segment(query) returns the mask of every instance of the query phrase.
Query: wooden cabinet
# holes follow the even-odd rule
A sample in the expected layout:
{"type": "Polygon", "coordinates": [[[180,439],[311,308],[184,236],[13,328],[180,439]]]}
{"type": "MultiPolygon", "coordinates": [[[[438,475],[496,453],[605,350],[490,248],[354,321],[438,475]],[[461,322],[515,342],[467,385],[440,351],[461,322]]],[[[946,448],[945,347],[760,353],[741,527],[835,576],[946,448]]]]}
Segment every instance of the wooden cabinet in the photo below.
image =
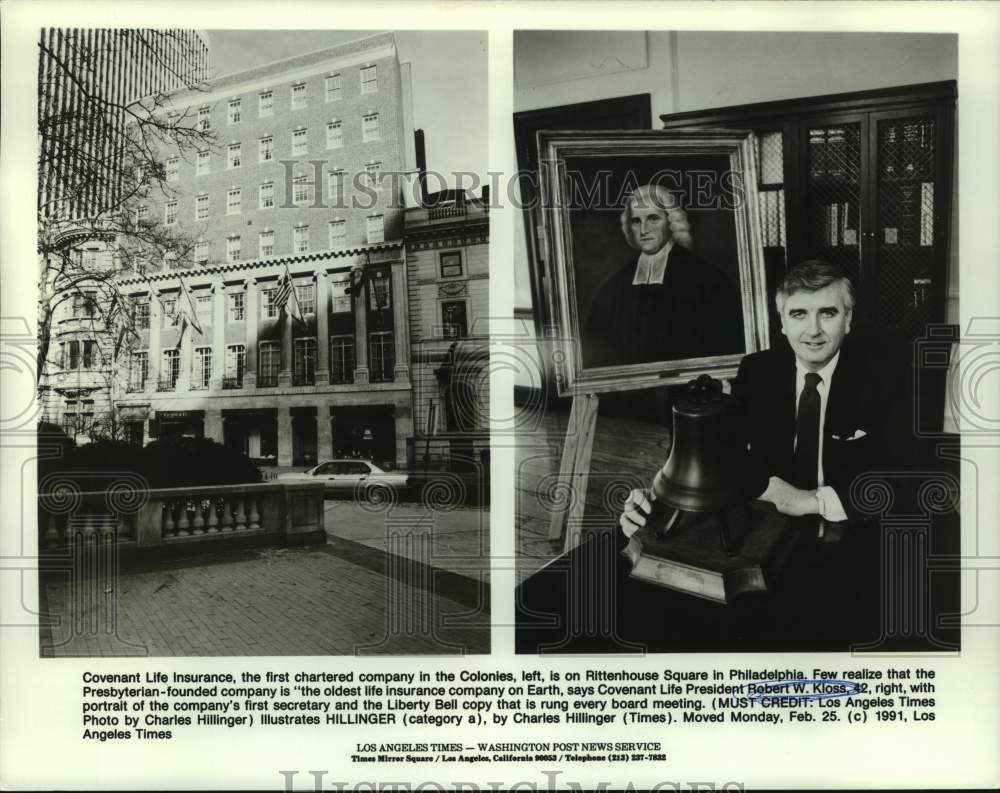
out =
{"type": "MultiPolygon", "coordinates": [[[[953,121],[956,92],[954,81],[766,103],[661,116],[664,128],[719,127],[755,130],[758,137],[758,190],[770,296],[787,267],[807,259],[819,258],[842,265],[861,293],[855,323],[861,331],[922,335],[927,324],[944,322],[948,271],[953,153],[953,121]]],[[[776,317],[772,316],[772,333],[778,333],[776,317]]]]}

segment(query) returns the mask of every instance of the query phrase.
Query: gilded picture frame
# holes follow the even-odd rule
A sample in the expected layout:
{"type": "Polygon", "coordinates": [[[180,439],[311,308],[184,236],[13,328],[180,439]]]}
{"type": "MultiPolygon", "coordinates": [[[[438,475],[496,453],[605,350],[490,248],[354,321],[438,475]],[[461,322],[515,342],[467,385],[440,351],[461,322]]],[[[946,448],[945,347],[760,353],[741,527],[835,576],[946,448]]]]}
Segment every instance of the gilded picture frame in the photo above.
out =
{"type": "Polygon", "coordinates": [[[756,142],[752,131],[683,129],[664,131],[540,131],[537,135],[541,205],[547,262],[546,297],[554,326],[547,328],[560,396],[641,389],[683,383],[703,373],[720,378],[733,376],[743,355],[768,347],[769,332],[763,247],[757,197],[756,142]]]}

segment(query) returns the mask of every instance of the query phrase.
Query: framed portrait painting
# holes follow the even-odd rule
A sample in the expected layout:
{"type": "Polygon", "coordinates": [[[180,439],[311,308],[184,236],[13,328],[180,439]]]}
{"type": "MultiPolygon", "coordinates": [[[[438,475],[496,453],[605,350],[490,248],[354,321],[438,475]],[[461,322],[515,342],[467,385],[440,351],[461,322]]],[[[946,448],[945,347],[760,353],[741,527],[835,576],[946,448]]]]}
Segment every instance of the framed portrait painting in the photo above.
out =
{"type": "Polygon", "coordinates": [[[704,372],[716,377],[732,376],[744,354],[767,347],[768,329],[764,260],[756,197],[755,143],[751,132],[724,130],[672,130],[668,131],[539,131],[538,136],[542,214],[551,271],[548,308],[555,325],[550,331],[560,393],[569,395],[638,389],[685,382],[704,372]]]}

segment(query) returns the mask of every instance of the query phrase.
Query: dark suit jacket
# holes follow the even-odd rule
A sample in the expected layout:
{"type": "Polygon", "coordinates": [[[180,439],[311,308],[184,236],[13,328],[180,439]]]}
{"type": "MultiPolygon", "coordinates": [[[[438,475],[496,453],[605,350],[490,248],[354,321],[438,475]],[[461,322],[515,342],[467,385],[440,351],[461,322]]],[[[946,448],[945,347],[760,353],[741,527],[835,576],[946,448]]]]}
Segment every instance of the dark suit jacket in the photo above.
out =
{"type": "MultiPolygon", "coordinates": [[[[849,337],[845,341],[829,388],[824,430],[823,457],[824,482],[835,490],[849,518],[856,519],[862,515],[852,501],[851,488],[856,477],[866,472],[884,470],[890,459],[888,438],[893,435],[901,396],[900,368],[849,337]],[[862,432],[864,436],[849,440],[862,432]]],[[[781,347],[746,356],[741,363],[733,391],[746,411],[746,423],[753,462],[767,472],[791,482],[794,478],[795,397],[796,371],[794,354],[786,342],[781,347]]]]}
{"type": "Polygon", "coordinates": [[[740,294],[719,269],[682,246],[675,243],[670,252],[663,284],[634,286],[632,282],[637,267],[635,259],[612,275],[601,287],[582,325],[582,357],[584,367],[621,365],[731,353],[745,352],[740,294]]]}

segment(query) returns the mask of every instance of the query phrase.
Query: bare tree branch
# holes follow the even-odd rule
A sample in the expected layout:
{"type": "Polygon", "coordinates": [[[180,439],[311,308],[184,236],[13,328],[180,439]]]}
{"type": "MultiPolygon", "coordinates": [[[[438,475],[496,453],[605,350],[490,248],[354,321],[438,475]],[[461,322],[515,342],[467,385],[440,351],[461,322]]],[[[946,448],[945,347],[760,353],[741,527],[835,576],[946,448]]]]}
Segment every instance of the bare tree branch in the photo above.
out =
{"type": "MultiPolygon", "coordinates": [[[[188,108],[173,110],[170,104],[176,93],[204,91],[203,55],[192,43],[190,32],[167,30],[101,30],[79,31],[44,29],[39,39],[38,102],[38,158],[39,190],[37,203],[39,275],[39,319],[38,382],[41,389],[53,344],[54,322],[65,303],[97,290],[104,309],[86,329],[114,339],[134,321],[118,282],[123,275],[143,277],[169,260],[179,266],[192,266],[193,241],[181,229],[166,227],[160,220],[140,217],[140,208],[155,196],[170,199],[176,192],[167,184],[164,160],[166,156],[192,157],[195,151],[217,149],[214,133],[199,127],[197,115],[188,108]],[[85,261],[75,249],[88,240],[100,242],[111,251],[97,262],[85,261]],[[130,94],[125,89],[124,71],[136,66],[148,84],[130,94]]],[[[114,351],[107,352],[110,372],[117,368],[114,351]]]]}

